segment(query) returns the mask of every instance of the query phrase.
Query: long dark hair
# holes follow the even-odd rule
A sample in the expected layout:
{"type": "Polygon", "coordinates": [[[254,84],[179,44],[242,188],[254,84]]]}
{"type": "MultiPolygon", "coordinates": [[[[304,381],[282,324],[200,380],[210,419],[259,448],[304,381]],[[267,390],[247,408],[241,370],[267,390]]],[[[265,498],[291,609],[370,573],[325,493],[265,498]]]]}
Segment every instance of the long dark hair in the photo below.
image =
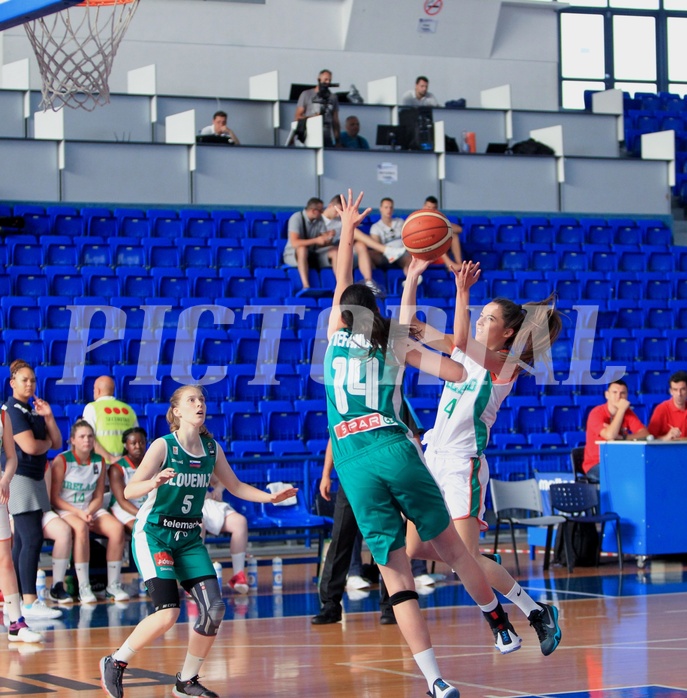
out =
{"type": "Polygon", "coordinates": [[[348,286],[342,294],[340,301],[342,307],[341,318],[346,328],[354,334],[362,334],[370,343],[369,355],[372,356],[378,349],[386,355],[390,342],[395,338],[405,338],[409,337],[416,339],[420,334],[415,327],[403,326],[392,320],[381,315],[377,304],[375,292],[363,283],[356,283],[348,286]]]}
{"type": "Polygon", "coordinates": [[[522,305],[505,298],[496,298],[491,301],[501,308],[505,329],[512,329],[513,333],[506,341],[504,348],[514,352],[521,361],[531,366],[534,360],[549,349],[558,336],[562,328],[562,318],[555,306],[555,293],[545,299],[537,302],[529,302],[522,305]]]}

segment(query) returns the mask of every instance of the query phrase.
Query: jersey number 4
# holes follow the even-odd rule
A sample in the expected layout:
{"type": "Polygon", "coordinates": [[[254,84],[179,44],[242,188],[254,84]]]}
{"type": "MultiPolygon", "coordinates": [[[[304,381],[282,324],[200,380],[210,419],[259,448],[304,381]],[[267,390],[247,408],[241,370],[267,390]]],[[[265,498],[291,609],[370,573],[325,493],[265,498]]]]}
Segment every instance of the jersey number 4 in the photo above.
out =
{"type": "Polygon", "coordinates": [[[379,410],[379,360],[374,357],[365,360],[366,367],[364,383],[361,379],[362,373],[362,360],[357,358],[348,358],[340,356],[333,359],[332,364],[334,375],[333,381],[337,411],[341,414],[347,414],[349,410],[348,396],[363,396],[366,408],[373,410],[379,410]]]}

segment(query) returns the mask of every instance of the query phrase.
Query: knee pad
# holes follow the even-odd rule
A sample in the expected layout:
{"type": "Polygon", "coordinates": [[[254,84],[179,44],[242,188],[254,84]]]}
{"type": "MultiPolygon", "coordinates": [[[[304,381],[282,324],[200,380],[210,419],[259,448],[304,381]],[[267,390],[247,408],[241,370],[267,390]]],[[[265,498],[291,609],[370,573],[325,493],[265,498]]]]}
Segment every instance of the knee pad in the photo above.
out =
{"type": "Polygon", "coordinates": [[[393,606],[412,600],[418,600],[420,595],[415,591],[408,590],[404,590],[394,594],[389,597],[389,603],[393,606]]]}
{"type": "Polygon", "coordinates": [[[215,636],[218,631],[226,609],[224,602],[222,600],[219,586],[215,577],[212,577],[195,583],[190,590],[190,592],[198,607],[199,612],[197,621],[194,627],[194,631],[203,636],[215,636]]]}
{"type": "Polygon", "coordinates": [[[156,577],[146,581],[147,588],[154,606],[155,611],[172,608],[180,608],[180,603],[178,587],[176,580],[164,579],[156,577]]]}

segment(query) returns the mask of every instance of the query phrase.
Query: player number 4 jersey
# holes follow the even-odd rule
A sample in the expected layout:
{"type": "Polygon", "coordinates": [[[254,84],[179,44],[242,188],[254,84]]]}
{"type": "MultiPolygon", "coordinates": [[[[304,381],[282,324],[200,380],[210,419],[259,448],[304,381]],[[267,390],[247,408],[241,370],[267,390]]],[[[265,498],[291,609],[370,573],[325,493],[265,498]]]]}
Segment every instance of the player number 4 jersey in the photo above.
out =
{"type": "Polygon", "coordinates": [[[470,458],[480,456],[488,444],[490,431],[495,421],[502,402],[511,391],[513,383],[495,383],[490,372],[479,364],[468,357],[462,350],[455,348],[451,355],[452,359],[463,364],[467,372],[467,379],[461,383],[446,382],[442,392],[434,428],[426,432],[423,441],[436,455],[452,455],[470,458]]]}

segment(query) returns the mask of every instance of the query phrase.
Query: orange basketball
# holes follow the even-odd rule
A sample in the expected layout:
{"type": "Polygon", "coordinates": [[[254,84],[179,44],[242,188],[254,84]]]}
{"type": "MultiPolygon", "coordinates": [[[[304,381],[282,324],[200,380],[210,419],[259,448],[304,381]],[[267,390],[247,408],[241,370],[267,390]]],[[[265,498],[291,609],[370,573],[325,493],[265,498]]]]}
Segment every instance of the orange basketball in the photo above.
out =
{"type": "Polygon", "coordinates": [[[434,210],[423,209],[413,212],[405,221],[402,228],[402,241],[407,250],[414,256],[423,260],[434,261],[447,252],[451,245],[452,235],[452,227],[450,222],[441,212],[434,210]]]}

